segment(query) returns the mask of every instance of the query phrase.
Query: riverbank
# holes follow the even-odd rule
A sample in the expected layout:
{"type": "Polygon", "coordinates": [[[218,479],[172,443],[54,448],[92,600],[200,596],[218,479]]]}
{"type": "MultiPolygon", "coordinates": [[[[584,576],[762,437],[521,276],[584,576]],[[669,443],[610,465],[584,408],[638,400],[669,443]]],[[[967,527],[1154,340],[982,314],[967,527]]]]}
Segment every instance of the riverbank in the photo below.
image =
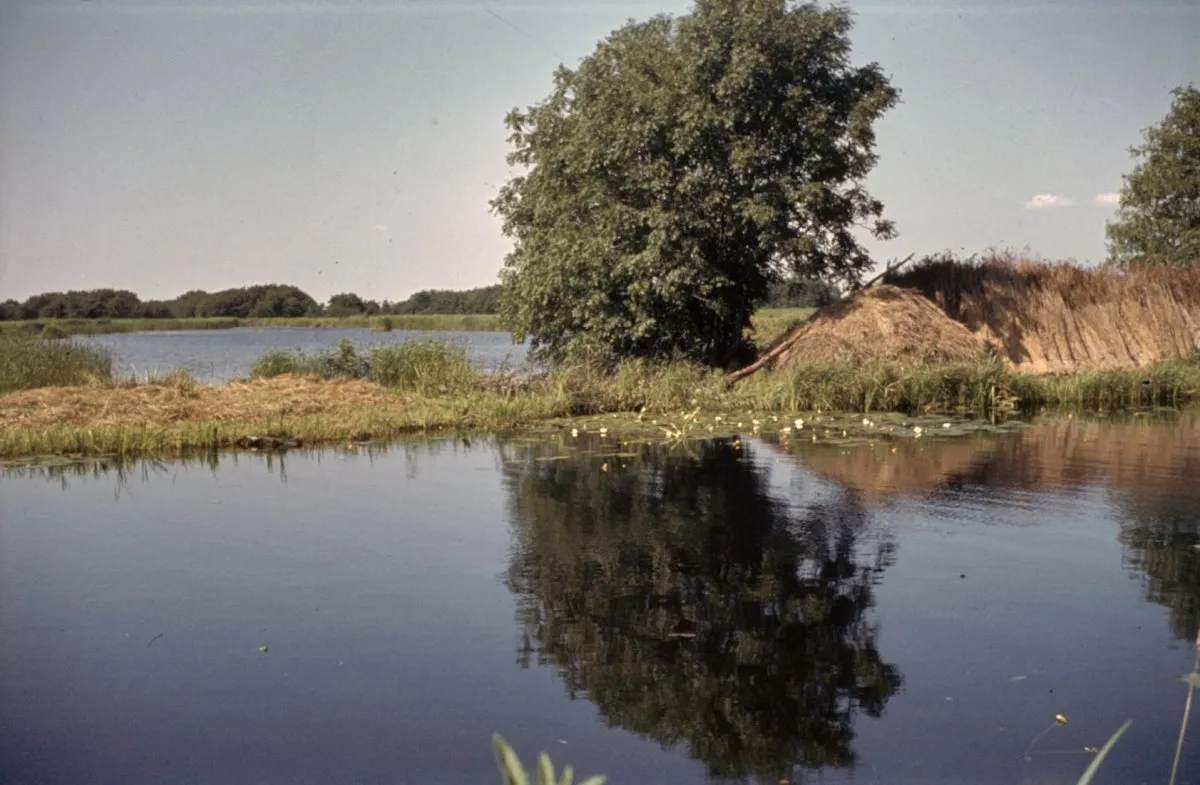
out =
{"type": "Polygon", "coordinates": [[[1138,370],[1036,376],[1014,372],[998,361],[904,367],[888,363],[811,365],[780,372],[760,373],[730,388],[718,373],[695,366],[628,363],[607,374],[580,365],[526,378],[447,375],[444,382],[429,367],[419,374],[392,373],[390,385],[363,378],[324,378],[283,374],[219,386],[201,385],[182,373],[138,384],[106,382],[16,391],[0,395],[0,458],[45,455],[142,455],[260,444],[382,440],[413,432],[540,427],[611,431],[614,438],[670,438],[795,430],[797,419],[807,422],[806,439],[913,437],[911,424],[926,416],[1002,416],[1053,407],[1106,411],[1145,406],[1180,406],[1200,400],[1200,356],[1163,362],[1138,370]],[[871,420],[880,412],[900,413],[894,433],[880,437],[871,420]],[[821,428],[811,429],[818,412],[826,418],[821,428]]]}
{"type": "MultiPolygon", "coordinates": [[[[58,337],[122,333],[253,328],[353,328],[383,331],[391,330],[465,332],[503,331],[498,314],[407,314],[406,315],[325,317],[253,318],[219,317],[205,318],[71,319],[45,319],[0,321],[0,334],[51,335],[58,337]]],[[[805,319],[815,311],[810,308],[761,309],[754,315],[754,325],[760,345],[768,343],[788,328],[805,319]]]]}

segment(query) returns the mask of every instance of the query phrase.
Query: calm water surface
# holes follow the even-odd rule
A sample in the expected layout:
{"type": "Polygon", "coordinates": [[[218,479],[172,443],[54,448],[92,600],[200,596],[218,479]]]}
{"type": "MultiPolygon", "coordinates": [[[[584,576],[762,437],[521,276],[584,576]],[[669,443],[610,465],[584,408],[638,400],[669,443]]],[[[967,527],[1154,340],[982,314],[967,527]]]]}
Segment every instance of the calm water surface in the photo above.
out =
{"type": "MultiPolygon", "coordinates": [[[[1106,762],[1097,783],[1166,783],[1180,725],[1200,615],[1200,416],[1184,413],[1106,422],[1050,422],[1015,433],[846,448],[759,442],[615,447],[600,440],[514,437],[403,443],[379,449],[327,450],[276,457],[226,454],[206,460],[9,473],[0,478],[0,780],[6,783],[497,783],[488,737],[499,730],[529,762],[542,749],[584,774],[606,772],[611,783],[695,783],[729,778],[763,782],[960,783],[1073,783],[1090,760],[1084,746],[1099,745],[1127,718],[1135,722],[1106,762]],[[1058,712],[1068,717],[1025,753],[1058,712]]],[[[1200,728],[1191,727],[1178,781],[1200,783],[1200,728]]]]}
{"type": "Polygon", "coordinates": [[[516,365],[526,360],[528,345],[513,343],[509,334],[498,332],[452,332],[396,330],[389,333],[378,333],[365,329],[272,327],[112,334],[76,337],[79,342],[108,349],[114,354],[114,371],[121,376],[159,375],[178,369],[190,371],[199,380],[209,383],[224,383],[233,378],[248,376],[254,362],[269,351],[300,349],[311,354],[336,347],[342,339],[349,339],[359,346],[365,347],[428,339],[447,341],[465,346],[472,361],[486,370],[492,370],[505,363],[516,365]]]}

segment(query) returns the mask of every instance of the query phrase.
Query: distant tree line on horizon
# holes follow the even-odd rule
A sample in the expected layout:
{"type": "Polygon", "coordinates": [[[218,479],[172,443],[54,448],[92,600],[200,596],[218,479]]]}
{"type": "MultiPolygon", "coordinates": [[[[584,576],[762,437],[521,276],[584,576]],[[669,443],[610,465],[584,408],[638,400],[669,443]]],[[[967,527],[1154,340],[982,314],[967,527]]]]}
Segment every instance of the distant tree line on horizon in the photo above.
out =
{"type": "Polygon", "coordinates": [[[23,303],[11,298],[0,303],[0,320],[74,319],[201,318],[221,317],[250,318],[422,314],[497,313],[499,298],[499,285],[463,290],[424,290],[398,302],[366,299],[354,293],[335,294],[324,306],[298,287],[278,284],[266,284],[211,292],[192,290],[170,300],[141,300],[134,292],[109,288],[42,293],[29,297],[23,303]]]}
{"type": "MultiPolygon", "coordinates": [[[[107,288],[44,293],[31,296],[23,302],[11,299],[0,302],[0,321],[47,319],[203,318],[220,317],[249,318],[432,314],[498,314],[501,292],[500,284],[464,290],[422,290],[401,301],[376,301],[351,293],[335,294],[323,305],[301,289],[289,285],[267,284],[209,292],[194,289],[170,300],[142,300],[132,291],[107,288]]],[[[837,299],[836,287],[820,282],[784,281],[772,285],[765,303],[766,307],[816,307],[837,299]]]]}

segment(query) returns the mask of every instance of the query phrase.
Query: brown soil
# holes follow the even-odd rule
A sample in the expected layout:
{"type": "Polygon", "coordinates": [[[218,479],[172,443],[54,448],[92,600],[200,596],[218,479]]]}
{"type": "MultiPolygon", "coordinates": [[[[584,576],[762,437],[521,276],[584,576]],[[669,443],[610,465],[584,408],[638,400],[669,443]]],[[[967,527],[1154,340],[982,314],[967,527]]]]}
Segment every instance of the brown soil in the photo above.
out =
{"type": "Polygon", "coordinates": [[[1126,273],[1112,268],[1086,269],[1066,264],[1049,264],[998,256],[974,265],[945,260],[923,265],[888,278],[891,284],[919,291],[936,303],[946,314],[992,346],[1015,369],[1038,373],[1053,373],[1092,369],[1138,367],[1174,356],[1187,355],[1200,350],[1200,265],[1184,268],[1147,268],[1126,273]]]}
{"type": "Polygon", "coordinates": [[[989,347],[962,325],[952,320],[930,300],[920,294],[889,285],[880,285],[865,290],[848,299],[822,308],[777,345],[788,343],[776,360],[780,367],[819,362],[863,362],[878,359],[887,359],[910,364],[983,360],[990,355],[989,347]]]}
{"type": "Polygon", "coordinates": [[[128,386],[47,388],[10,393],[0,396],[0,428],[37,428],[57,425],[106,426],[161,424],[185,421],[256,421],[281,414],[300,415],[343,409],[374,407],[389,409],[404,408],[404,398],[365,380],[331,380],[286,376],[218,386],[200,385],[184,375],[157,382],[128,386]]]}

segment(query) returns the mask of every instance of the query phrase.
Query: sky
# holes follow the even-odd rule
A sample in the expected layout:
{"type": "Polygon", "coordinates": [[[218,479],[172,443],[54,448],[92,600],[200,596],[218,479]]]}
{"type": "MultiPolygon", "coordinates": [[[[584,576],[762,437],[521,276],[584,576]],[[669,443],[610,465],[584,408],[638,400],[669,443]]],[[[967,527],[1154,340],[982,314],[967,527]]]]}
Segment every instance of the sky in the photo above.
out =
{"type": "MultiPolygon", "coordinates": [[[[145,299],[269,282],[296,284],[321,301],[340,291],[397,301],[420,289],[473,287],[494,283],[510,245],[487,204],[508,176],[505,113],[545,97],[557,64],[575,65],[626,20],[688,11],[692,3],[675,0],[343,0],[204,2],[197,0],[4,0],[0,5],[0,299],[26,297],[39,291],[108,287],[132,289],[145,299]]],[[[1166,116],[1172,87],[1200,81],[1200,3],[1196,0],[1071,0],[1067,2],[852,0],[854,59],[882,64],[903,100],[877,124],[879,164],[867,183],[898,227],[897,239],[866,244],[878,262],[946,250],[968,253],[1011,247],[1045,258],[1095,263],[1105,258],[1104,228],[1143,129],[1166,116]]]]}

